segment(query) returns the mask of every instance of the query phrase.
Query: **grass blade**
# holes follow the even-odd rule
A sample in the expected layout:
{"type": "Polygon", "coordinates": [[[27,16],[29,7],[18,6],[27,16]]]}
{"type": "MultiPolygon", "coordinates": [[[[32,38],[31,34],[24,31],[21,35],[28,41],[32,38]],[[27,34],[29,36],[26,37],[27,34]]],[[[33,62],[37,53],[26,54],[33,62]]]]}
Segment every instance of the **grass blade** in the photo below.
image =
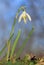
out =
{"type": "Polygon", "coordinates": [[[32,30],[30,32],[28,36],[24,41],[18,52],[16,54],[16,58],[18,58],[23,50],[27,42],[31,36],[33,32],[33,27],[32,30]]]}
{"type": "Polygon", "coordinates": [[[10,37],[8,41],[7,42],[8,51],[7,54],[7,62],[10,54],[10,48],[11,44],[10,46],[11,40],[11,38],[14,31],[14,27],[16,22],[16,18],[15,17],[14,22],[12,26],[11,32],[10,33],[10,37]]]}
{"type": "MultiPolygon", "coordinates": [[[[10,37],[8,41],[9,42],[12,38],[14,34],[13,35],[14,28],[16,21],[16,19],[14,19],[14,23],[13,23],[11,32],[10,33],[10,37]]],[[[7,45],[6,43],[4,47],[0,52],[0,57],[6,48],[7,46],[7,45]]]]}
{"type": "Polygon", "coordinates": [[[11,59],[13,55],[16,47],[18,41],[21,34],[21,31],[19,30],[16,38],[13,45],[10,57],[11,59]]]}
{"type": "Polygon", "coordinates": [[[13,34],[15,25],[16,23],[16,19],[15,17],[12,27],[10,34],[10,38],[12,34],[13,34]]]}
{"type": "Polygon", "coordinates": [[[0,56],[1,56],[7,46],[6,43],[5,45],[1,51],[0,52],[0,56]]]}
{"type": "MultiPolygon", "coordinates": [[[[7,45],[6,43],[5,45],[1,51],[0,52],[0,57],[6,48],[7,46],[7,45]]],[[[12,40],[12,38],[14,34],[12,34],[13,35],[9,38],[8,42],[11,38],[12,40]]]]}

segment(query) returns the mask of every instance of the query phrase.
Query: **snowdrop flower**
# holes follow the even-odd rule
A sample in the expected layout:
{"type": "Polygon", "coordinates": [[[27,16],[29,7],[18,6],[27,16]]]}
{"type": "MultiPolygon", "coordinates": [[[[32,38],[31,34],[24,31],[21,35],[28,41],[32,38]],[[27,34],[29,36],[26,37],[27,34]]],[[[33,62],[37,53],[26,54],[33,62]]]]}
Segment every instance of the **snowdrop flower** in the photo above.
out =
{"type": "Polygon", "coordinates": [[[20,23],[23,18],[25,25],[27,23],[26,19],[28,18],[31,22],[31,18],[29,14],[27,13],[25,12],[27,11],[23,11],[23,13],[19,16],[19,20],[18,20],[20,23]]]}

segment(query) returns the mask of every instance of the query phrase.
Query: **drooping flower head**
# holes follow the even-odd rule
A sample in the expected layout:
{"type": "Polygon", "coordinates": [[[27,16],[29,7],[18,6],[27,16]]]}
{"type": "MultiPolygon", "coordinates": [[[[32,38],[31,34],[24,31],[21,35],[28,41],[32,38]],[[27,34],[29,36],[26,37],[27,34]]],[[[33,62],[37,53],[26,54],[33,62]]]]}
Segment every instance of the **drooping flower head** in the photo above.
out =
{"type": "Polygon", "coordinates": [[[20,16],[19,17],[18,23],[19,21],[20,23],[23,18],[25,25],[27,22],[27,17],[31,22],[31,18],[29,14],[24,10],[20,16]]]}

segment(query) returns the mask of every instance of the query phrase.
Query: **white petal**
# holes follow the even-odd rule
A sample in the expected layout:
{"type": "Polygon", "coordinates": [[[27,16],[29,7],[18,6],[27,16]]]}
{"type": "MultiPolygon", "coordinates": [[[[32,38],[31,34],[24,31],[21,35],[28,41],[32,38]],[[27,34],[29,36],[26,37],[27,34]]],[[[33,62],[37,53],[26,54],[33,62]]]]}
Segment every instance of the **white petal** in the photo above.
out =
{"type": "Polygon", "coordinates": [[[30,21],[31,21],[31,19],[30,15],[26,13],[27,16],[30,21]]]}
{"type": "Polygon", "coordinates": [[[22,17],[22,13],[19,17],[18,23],[19,22],[21,22],[22,17]]]}

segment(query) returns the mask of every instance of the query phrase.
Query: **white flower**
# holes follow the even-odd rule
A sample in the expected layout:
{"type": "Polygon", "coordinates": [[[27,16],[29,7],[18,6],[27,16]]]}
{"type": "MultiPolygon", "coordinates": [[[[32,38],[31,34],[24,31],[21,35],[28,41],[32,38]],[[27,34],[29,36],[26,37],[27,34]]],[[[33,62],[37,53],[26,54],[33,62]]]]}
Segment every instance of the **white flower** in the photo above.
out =
{"type": "Polygon", "coordinates": [[[27,17],[31,22],[31,18],[29,14],[24,11],[22,11],[24,12],[20,15],[19,20],[20,23],[23,18],[24,22],[25,24],[26,22],[27,17]]]}

